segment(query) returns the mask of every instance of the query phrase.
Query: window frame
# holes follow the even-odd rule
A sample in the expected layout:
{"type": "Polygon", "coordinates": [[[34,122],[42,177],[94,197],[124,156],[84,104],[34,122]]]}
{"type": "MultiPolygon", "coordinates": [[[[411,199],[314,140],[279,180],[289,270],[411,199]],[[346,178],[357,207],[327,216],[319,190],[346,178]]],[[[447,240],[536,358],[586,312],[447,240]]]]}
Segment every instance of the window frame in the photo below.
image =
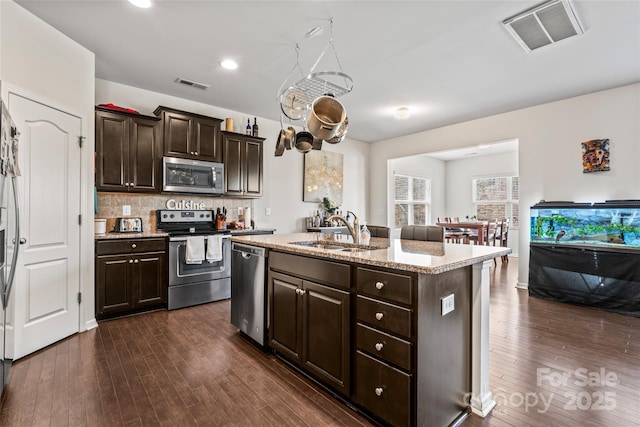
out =
{"type": "Polygon", "coordinates": [[[393,220],[393,228],[400,231],[401,227],[397,227],[395,213],[397,204],[406,204],[409,208],[407,215],[407,224],[411,225],[415,224],[414,215],[414,205],[425,205],[425,224],[430,224],[432,203],[432,186],[431,179],[427,177],[406,174],[404,173],[393,172],[393,220]],[[397,200],[396,181],[396,177],[403,177],[408,179],[407,200],[397,200]],[[413,184],[416,179],[425,181],[425,200],[414,200],[413,184]]]}
{"type": "Polygon", "coordinates": [[[503,174],[480,176],[476,176],[471,178],[472,194],[472,202],[474,211],[474,215],[478,216],[478,205],[489,204],[505,204],[505,217],[509,219],[510,227],[512,229],[519,229],[519,194],[520,190],[519,175],[511,173],[507,174],[503,174]],[[477,183],[479,180],[502,179],[507,178],[506,199],[498,199],[477,201],[477,183]],[[518,199],[513,198],[513,180],[515,177],[518,181],[518,199]],[[514,225],[514,216],[518,217],[518,225],[514,225]]]}

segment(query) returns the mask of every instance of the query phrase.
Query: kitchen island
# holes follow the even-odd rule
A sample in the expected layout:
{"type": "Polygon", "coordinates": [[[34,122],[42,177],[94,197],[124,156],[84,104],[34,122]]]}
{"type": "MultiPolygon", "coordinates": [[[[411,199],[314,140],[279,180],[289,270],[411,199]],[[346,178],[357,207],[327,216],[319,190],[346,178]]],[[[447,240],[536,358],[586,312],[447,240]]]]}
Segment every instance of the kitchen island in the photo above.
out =
{"type": "Polygon", "coordinates": [[[269,324],[269,346],[280,356],[378,421],[394,425],[418,425],[443,426],[457,423],[470,411],[485,417],[495,404],[489,388],[489,271],[494,258],[509,254],[512,249],[499,247],[451,244],[394,239],[372,238],[368,246],[356,247],[349,236],[301,233],[235,237],[231,240],[270,249],[267,276],[269,324]]]}

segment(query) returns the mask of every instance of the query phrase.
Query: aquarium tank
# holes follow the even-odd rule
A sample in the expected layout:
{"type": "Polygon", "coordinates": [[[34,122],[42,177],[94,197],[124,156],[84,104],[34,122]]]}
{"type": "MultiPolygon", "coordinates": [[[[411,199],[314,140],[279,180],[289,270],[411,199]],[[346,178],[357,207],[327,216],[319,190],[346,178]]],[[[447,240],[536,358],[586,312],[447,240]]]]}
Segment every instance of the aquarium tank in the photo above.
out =
{"type": "Polygon", "coordinates": [[[598,246],[616,248],[640,249],[640,200],[611,200],[606,202],[590,203],[558,202],[550,202],[542,201],[531,207],[530,232],[530,242],[535,243],[580,246],[598,246]]]}

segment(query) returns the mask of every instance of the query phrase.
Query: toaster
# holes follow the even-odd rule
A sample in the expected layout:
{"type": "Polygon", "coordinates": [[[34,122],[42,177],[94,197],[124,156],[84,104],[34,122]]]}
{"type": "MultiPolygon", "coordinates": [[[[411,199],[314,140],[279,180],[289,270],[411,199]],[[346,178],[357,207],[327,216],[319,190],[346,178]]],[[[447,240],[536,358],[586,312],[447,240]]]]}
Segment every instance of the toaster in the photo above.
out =
{"type": "Polygon", "coordinates": [[[138,232],[136,233],[142,232],[142,221],[140,217],[134,218],[136,217],[128,217],[124,218],[116,218],[114,232],[119,232],[124,233],[131,232],[129,233],[138,232]]]}

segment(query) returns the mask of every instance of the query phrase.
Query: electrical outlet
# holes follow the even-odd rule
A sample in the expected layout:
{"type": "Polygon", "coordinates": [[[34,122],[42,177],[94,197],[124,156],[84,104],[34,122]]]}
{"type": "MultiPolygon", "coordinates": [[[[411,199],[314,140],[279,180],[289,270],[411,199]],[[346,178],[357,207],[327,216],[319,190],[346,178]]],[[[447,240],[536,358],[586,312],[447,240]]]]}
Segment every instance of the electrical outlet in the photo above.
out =
{"type": "Polygon", "coordinates": [[[266,207],[268,208],[265,208],[265,215],[271,215],[271,211],[270,207],[266,207]]]}
{"type": "Polygon", "coordinates": [[[450,294],[450,295],[441,298],[441,310],[442,314],[440,315],[444,316],[453,311],[454,311],[455,305],[454,298],[454,294],[450,294]]]}
{"type": "Polygon", "coordinates": [[[130,216],[131,214],[131,206],[129,205],[123,205],[122,210],[124,216],[130,216]]]}

